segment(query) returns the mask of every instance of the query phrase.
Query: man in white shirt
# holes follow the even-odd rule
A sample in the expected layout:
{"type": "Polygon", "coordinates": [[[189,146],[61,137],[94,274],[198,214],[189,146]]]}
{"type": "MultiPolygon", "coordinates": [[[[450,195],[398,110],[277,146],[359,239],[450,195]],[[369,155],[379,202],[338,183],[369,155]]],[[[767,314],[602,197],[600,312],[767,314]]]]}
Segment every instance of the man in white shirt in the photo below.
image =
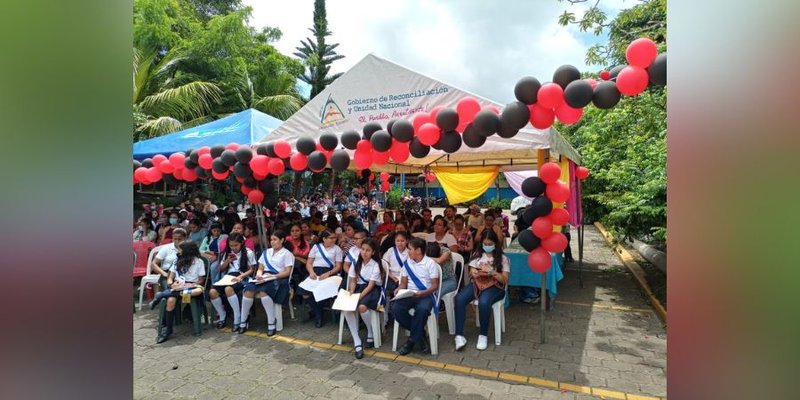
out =
{"type": "Polygon", "coordinates": [[[411,352],[415,346],[421,346],[422,352],[429,352],[429,345],[425,336],[425,326],[428,318],[437,301],[434,297],[438,292],[440,278],[439,267],[431,258],[425,256],[426,242],[420,238],[413,238],[409,243],[408,247],[409,257],[402,270],[400,284],[397,290],[409,289],[417,292],[412,296],[395,301],[392,307],[392,311],[398,324],[411,332],[409,339],[397,352],[401,355],[405,355],[411,352]],[[414,316],[409,315],[410,309],[414,309],[414,316]]]}
{"type": "Polygon", "coordinates": [[[162,290],[167,290],[167,280],[170,271],[174,270],[174,267],[177,260],[177,250],[176,246],[186,239],[188,233],[182,228],[177,228],[173,230],[173,235],[172,242],[162,246],[157,254],[153,259],[151,266],[152,273],[160,275],[159,282],[162,290]]]}

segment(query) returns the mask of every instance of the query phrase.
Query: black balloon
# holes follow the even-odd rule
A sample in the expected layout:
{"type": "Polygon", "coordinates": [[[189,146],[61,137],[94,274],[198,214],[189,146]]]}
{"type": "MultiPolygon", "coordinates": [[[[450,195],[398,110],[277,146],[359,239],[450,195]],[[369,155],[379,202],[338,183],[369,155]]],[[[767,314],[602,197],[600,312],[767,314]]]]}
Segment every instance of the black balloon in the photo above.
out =
{"type": "Polygon", "coordinates": [[[199,159],[199,154],[197,150],[193,150],[189,152],[188,151],[189,156],[187,158],[191,159],[192,162],[196,164],[198,163],[199,159]]]}
{"type": "Polygon", "coordinates": [[[245,178],[249,176],[252,176],[252,171],[248,164],[243,164],[238,162],[234,165],[233,172],[236,177],[243,178],[245,178]]]}
{"type": "MultiPolygon", "coordinates": [[[[297,151],[307,156],[316,150],[316,144],[313,138],[307,136],[303,136],[298,139],[295,146],[297,151]]],[[[265,150],[266,152],[266,147],[265,150]]]]}
{"type": "Polygon", "coordinates": [[[357,150],[357,144],[361,139],[361,135],[357,131],[353,130],[349,130],[342,133],[341,140],[342,145],[346,148],[350,150],[357,150]]]}
{"type": "Polygon", "coordinates": [[[530,223],[532,223],[535,218],[548,215],[552,210],[553,206],[552,201],[545,196],[539,196],[532,200],[531,206],[532,214],[531,213],[530,223]]]}
{"type": "Polygon", "coordinates": [[[647,69],[649,75],[650,83],[655,85],[659,85],[663,86],[667,84],[667,53],[662,53],[657,56],[651,65],[647,69]]]}
{"type": "Polygon", "coordinates": [[[558,67],[554,73],[552,81],[557,84],[564,90],[568,84],[576,80],[580,80],[580,71],[575,67],[571,65],[563,65],[558,67]]]}
{"type": "Polygon", "coordinates": [[[528,105],[536,104],[537,100],[537,95],[540,88],[541,84],[536,78],[528,76],[520,79],[515,86],[514,91],[515,97],[521,102],[528,105]]]}
{"type": "Polygon", "coordinates": [[[483,145],[486,141],[486,137],[480,135],[472,123],[471,123],[466,126],[462,136],[463,141],[468,147],[473,148],[477,148],[483,145]]]}
{"type": "Polygon", "coordinates": [[[525,229],[519,233],[517,238],[519,243],[525,250],[529,252],[540,246],[541,242],[539,238],[535,236],[531,229],[525,229]]]}
{"type": "Polygon", "coordinates": [[[244,178],[242,184],[245,186],[249,188],[255,188],[257,185],[256,179],[251,176],[249,176],[244,178]]]}
{"type": "Polygon", "coordinates": [[[260,191],[266,194],[268,194],[274,192],[275,186],[275,180],[271,178],[270,179],[266,179],[259,182],[258,182],[257,186],[260,191]]]}
{"type": "Polygon", "coordinates": [[[575,80],[568,84],[564,92],[564,97],[565,101],[570,107],[578,109],[578,108],[582,108],[589,104],[592,100],[594,92],[591,84],[584,80],[575,80]]]}
{"type": "Polygon", "coordinates": [[[440,140],[441,144],[441,149],[448,153],[454,153],[460,149],[462,145],[462,139],[460,134],[454,130],[443,133],[440,140]]]}
{"type": "Polygon", "coordinates": [[[490,110],[481,110],[474,116],[473,124],[477,130],[479,134],[486,137],[490,136],[498,131],[500,121],[499,116],[490,110]]]}
{"type": "Polygon", "coordinates": [[[195,168],[196,175],[200,178],[203,179],[207,179],[211,177],[210,173],[206,170],[199,166],[195,168]]]}
{"type": "Polygon", "coordinates": [[[530,109],[523,103],[518,101],[507,104],[500,115],[501,124],[506,126],[509,128],[521,129],[528,124],[530,117],[530,109]]]}
{"type": "Polygon", "coordinates": [[[393,119],[387,123],[386,131],[391,135],[392,133],[392,128],[394,124],[397,120],[393,119]]]}
{"type": "Polygon", "coordinates": [[[430,147],[437,150],[442,150],[442,147],[441,147],[443,135],[444,133],[440,131],[440,135],[438,140],[433,144],[430,147]]]}
{"type": "Polygon", "coordinates": [[[497,135],[503,138],[510,138],[515,136],[520,130],[514,127],[509,124],[505,123],[501,119],[500,123],[498,127],[497,135]]]}
{"type": "Polygon", "coordinates": [[[162,174],[162,179],[165,183],[170,185],[174,185],[179,183],[177,179],[172,175],[174,174],[162,174]]]}
{"type": "Polygon", "coordinates": [[[365,179],[369,179],[369,178],[372,173],[372,172],[369,168],[361,171],[361,177],[365,179]]]}
{"type": "Polygon", "coordinates": [[[236,150],[235,154],[236,160],[241,163],[246,164],[250,162],[253,156],[252,150],[247,146],[242,146],[236,150]]]}
{"type": "Polygon", "coordinates": [[[229,170],[229,166],[224,163],[221,159],[222,158],[215,158],[212,162],[212,170],[217,173],[220,174],[225,172],[229,170]]]}
{"type": "Polygon", "coordinates": [[[609,79],[613,79],[616,78],[620,71],[626,67],[628,66],[626,65],[620,65],[613,67],[609,72],[609,79]]]}
{"type": "Polygon", "coordinates": [[[229,167],[235,165],[237,161],[234,151],[227,149],[221,154],[220,158],[223,163],[229,167]]]}
{"type": "Polygon", "coordinates": [[[621,95],[617,88],[616,83],[611,81],[603,81],[598,83],[594,91],[592,101],[595,106],[600,109],[609,109],[615,106],[619,102],[621,95]]]}
{"type": "Polygon", "coordinates": [[[407,142],[411,141],[414,137],[414,130],[413,125],[410,121],[403,119],[397,121],[393,124],[392,131],[392,135],[397,141],[402,142],[407,142]]]}
{"type": "Polygon", "coordinates": [[[151,158],[146,158],[141,162],[141,166],[146,168],[150,168],[153,167],[153,162],[151,158]]]}
{"type": "Polygon", "coordinates": [[[257,154],[262,155],[267,155],[267,145],[264,143],[260,144],[259,144],[256,149],[257,154]]]}
{"type": "Polygon", "coordinates": [[[277,197],[275,196],[265,196],[264,199],[261,204],[265,207],[271,210],[275,209],[277,205],[278,201],[277,197]]]}
{"type": "Polygon", "coordinates": [[[266,152],[266,155],[273,158],[276,158],[277,156],[274,151],[274,143],[270,142],[271,143],[267,143],[265,148],[266,152]]]}
{"type": "Polygon", "coordinates": [[[185,157],[184,164],[185,168],[189,169],[193,169],[197,167],[199,165],[190,158],[192,157],[187,157],[186,159],[185,157]]]}
{"type": "Polygon", "coordinates": [[[215,145],[211,147],[210,152],[212,158],[216,158],[221,156],[221,155],[226,149],[224,145],[215,145]]]}
{"type": "Polygon", "coordinates": [[[430,147],[421,143],[417,137],[414,137],[409,147],[411,155],[416,158],[423,158],[427,156],[430,151],[430,147]]]}
{"type": "Polygon", "coordinates": [[[546,190],[546,185],[538,176],[534,176],[524,179],[521,185],[521,189],[524,195],[528,197],[533,198],[540,196],[546,190]]]}
{"type": "Polygon", "coordinates": [[[444,108],[439,111],[436,116],[436,123],[442,131],[454,131],[459,123],[459,119],[458,114],[456,110],[452,108],[444,108]]]}
{"type": "Polygon", "coordinates": [[[134,170],[142,166],[142,164],[137,160],[133,160],[133,168],[134,170]]]}
{"type": "Polygon", "coordinates": [[[336,149],[339,141],[337,135],[327,132],[329,133],[324,133],[319,137],[319,142],[322,148],[329,151],[336,149]]]}
{"type": "Polygon", "coordinates": [[[316,150],[309,155],[307,160],[309,169],[316,170],[318,171],[324,169],[327,162],[325,155],[320,151],[316,150]]]}
{"type": "Polygon", "coordinates": [[[389,183],[391,184],[395,183],[396,179],[396,177],[392,175],[390,175],[388,179],[389,183]]]}
{"type": "Polygon", "coordinates": [[[350,158],[346,150],[342,149],[337,149],[339,150],[335,150],[331,156],[330,164],[333,170],[339,172],[346,170],[349,166],[350,162],[350,158]]]}
{"type": "Polygon", "coordinates": [[[382,129],[382,127],[379,123],[375,122],[368,122],[370,123],[365,124],[363,128],[362,127],[363,137],[365,139],[370,140],[373,133],[377,131],[382,129]]]}
{"type": "Polygon", "coordinates": [[[392,144],[392,138],[388,132],[383,130],[378,130],[372,134],[370,139],[371,145],[374,150],[379,152],[383,152],[387,151],[391,148],[392,144]]]}

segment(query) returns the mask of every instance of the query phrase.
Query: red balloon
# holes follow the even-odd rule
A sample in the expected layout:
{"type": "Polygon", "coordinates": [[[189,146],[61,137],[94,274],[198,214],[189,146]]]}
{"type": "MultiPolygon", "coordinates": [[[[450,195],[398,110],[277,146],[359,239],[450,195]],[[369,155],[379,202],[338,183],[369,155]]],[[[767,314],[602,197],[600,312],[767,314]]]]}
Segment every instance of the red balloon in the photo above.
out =
{"type": "MultiPolygon", "coordinates": [[[[303,171],[307,166],[307,156],[304,154],[299,152],[294,154],[290,158],[290,165],[293,170],[298,171],[303,171]]],[[[252,166],[252,160],[251,163],[252,166]]]]}
{"type": "Polygon", "coordinates": [[[198,156],[200,156],[204,154],[210,154],[210,147],[208,146],[204,146],[200,148],[197,151],[198,156]]]}
{"type": "Polygon", "coordinates": [[[186,156],[182,153],[174,153],[169,156],[169,161],[173,167],[174,170],[178,170],[186,168],[184,163],[186,156]]]}
{"type": "Polygon", "coordinates": [[[531,225],[532,230],[535,236],[540,237],[538,238],[543,239],[549,236],[553,233],[553,224],[551,220],[547,216],[543,216],[535,219],[531,225]]]}
{"type": "Polygon", "coordinates": [[[213,158],[210,154],[211,153],[207,153],[200,155],[198,158],[198,164],[204,169],[208,170],[212,168],[213,158]]]}
{"type": "Polygon", "coordinates": [[[212,170],[211,173],[213,178],[214,178],[221,181],[226,179],[229,176],[230,172],[228,171],[223,172],[225,173],[220,174],[212,170]]]}
{"type": "Polygon", "coordinates": [[[545,249],[540,246],[536,248],[529,254],[528,261],[529,267],[535,272],[539,273],[543,273],[547,272],[550,267],[552,260],[549,253],[545,249]]]}
{"type": "Polygon", "coordinates": [[[161,154],[158,154],[152,157],[152,161],[154,166],[158,166],[160,165],[162,161],[167,160],[167,159],[168,158],[161,154]]]}
{"type": "Polygon", "coordinates": [[[564,102],[562,105],[555,109],[555,115],[559,121],[567,125],[573,124],[579,121],[581,117],[583,112],[583,108],[572,108],[564,102]]]}
{"type": "Polygon", "coordinates": [[[390,185],[388,181],[386,181],[381,184],[381,190],[384,192],[386,192],[390,190],[390,185]]]}
{"type": "Polygon", "coordinates": [[[146,180],[146,176],[148,168],[144,167],[138,167],[134,172],[134,179],[139,182],[146,180]]]}
{"type": "Polygon", "coordinates": [[[559,203],[567,201],[569,199],[570,191],[569,187],[565,184],[557,181],[552,183],[548,184],[546,188],[546,195],[551,201],[559,203]]]}
{"type": "Polygon", "coordinates": [[[388,172],[384,172],[386,171],[380,173],[381,180],[384,181],[388,180],[389,176],[388,172]]]}
{"type": "Polygon", "coordinates": [[[290,156],[291,152],[291,147],[288,142],[281,140],[274,143],[274,151],[277,156],[281,158],[286,158],[290,156]]]}
{"type": "Polygon", "coordinates": [[[569,213],[566,209],[562,208],[553,208],[551,212],[548,216],[554,225],[564,225],[568,223],[569,219],[569,213]]]}
{"type": "Polygon", "coordinates": [[[241,185],[240,190],[244,195],[248,195],[253,189],[253,188],[248,187],[244,185],[241,185]]]}
{"type": "Polygon", "coordinates": [[[260,181],[266,179],[269,174],[268,172],[264,174],[260,174],[256,172],[253,172],[253,178],[258,181],[260,181]]]}
{"type": "Polygon", "coordinates": [[[273,158],[269,160],[268,168],[269,172],[273,175],[278,176],[282,174],[285,170],[285,165],[284,163],[281,159],[273,158]]]}
{"type": "Polygon", "coordinates": [[[363,151],[357,149],[354,154],[354,158],[353,160],[357,168],[364,169],[369,168],[372,164],[372,156],[370,151],[363,151]]]}
{"type": "Polygon", "coordinates": [[[420,128],[417,135],[421,143],[430,146],[438,142],[441,134],[438,126],[433,123],[424,123],[420,128]]]}
{"type": "Polygon", "coordinates": [[[429,113],[421,112],[417,112],[419,113],[414,114],[412,123],[415,131],[418,135],[421,128],[425,123],[430,123],[435,125],[435,121],[429,113]]]}
{"type": "Polygon", "coordinates": [[[162,173],[167,174],[173,173],[174,169],[172,165],[169,160],[162,160],[160,164],[159,163],[158,168],[162,173]]]}
{"type": "Polygon", "coordinates": [[[390,156],[390,152],[389,151],[383,152],[378,152],[373,149],[371,153],[372,163],[378,165],[382,165],[386,164],[389,160],[390,156]]]}
{"type": "Polygon", "coordinates": [[[559,253],[565,250],[568,244],[568,240],[564,234],[560,232],[557,232],[542,240],[541,247],[545,250],[549,252],[555,253],[559,253]]]}
{"type": "Polygon", "coordinates": [[[600,78],[603,80],[608,80],[610,77],[610,73],[608,70],[604,70],[600,72],[600,78]]]}
{"type": "Polygon", "coordinates": [[[464,97],[457,103],[456,110],[458,114],[459,118],[459,125],[464,127],[473,121],[476,114],[480,111],[481,107],[480,103],[474,98],[470,97],[464,97]]]}
{"type": "Polygon", "coordinates": [[[192,182],[196,181],[198,177],[195,170],[193,169],[185,169],[183,172],[183,179],[188,182],[192,182]]]}
{"type": "Polygon", "coordinates": [[[553,82],[542,85],[540,88],[537,95],[537,104],[545,108],[554,109],[561,105],[564,101],[564,95],[563,88],[559,85],[553,82]]]}
{"type": "Polygon", "coordinates": [[[247,195],[249,201],[253,204],[260,204],[264,199],[264,193],[262,192],[258,189],[252,189],[247,195]]]}
{"type": "Polygon", "coordinates": [[[584,79],[591,85],[592,89],[595,89],[597,85],[597,81],[595,79],[591,78],[586,78],[588,79],[584,79]]]}
{"type": "Polygon", "coordinates": [[[235,143],[230,143],[225,146],[226,149],[231,150],[235,152],[240,147],[239,144],[235,143]]]}
{"type": "Polygon", "coordinates": [[[373,181],[375,179],[375,175],[374,172],[370,172],[369,179],[369,181],[373,181]]]}
{"type": "Polygon", "coordinates": [[[556,163],[552,162],[548,162],[543,164],[539,171],[538,177],[548,185],[558,180],[561,175],[561,170],[560,166],[556,163]]]}
{"type": "Polygon", "coordinates": [[[620,93],[629,96],[637,95],[646,89],[649,82],[649,76],[647,72],[644,68],[633,66],[629,66],[620,71],[616,79],[617,87],[620,93]]]}
{"type": "Polygon", "coordinates": [[[173,173],[173,175],[176,179],[181,180],[183,180],[183,172],[185,171],[185,167],[184,169],[175,169],[173,173]]]}
{"type": "Polygon", "coordinates": [[[582,180],[587,178],[589,176],[590,172],[587,167],[580,166],[578,168],[577,166],[575,173],[577,178],[582,180]]]}
{"type": "Polygon", "coordinates": [[[647,69],[657,56],[657,48],[655,42],[648,38],[639,38],[629,44],[626,50],[626,59],[629,65],[647,69]]]}
{"type": "Polygon", "coordinates": [[[406,161],[410,156],[410,142],[402,143],[393,138],[392,142],[393,142],[392,146],[389,151],[392,159],[395,163],[402,163],[406,161]]]}
{"type": "Polygon", "coordinates": [[[162,175],[161,171],[157,168],[153,167],[147,169],[146,176],[147,180],[153,183],[160,181],[162,179],[162,175]]]}
{"type": "Polygon", "coordinates": [[[431,173],[425,175],[425,178],[428,183],[433,182],[435,179],[435,175],[431,173]]]}
{"type": "Polygon", "coordinates": [[[533,126],[538,129],[548,129],[553,123],[555,119],[555,114],[553,110],[545,108],[537,104],[529,105],[530,113],[530,121],[533,126]]]}
{"type": "Polygon", "coordinates": [[[369,152],[373,149],[372,148],[370,140],[362,139],[357,142],[357,150],[363,152],[369,152]]]}
{"type": "Polygon", "coordinates": [[[270,159],[268,156],[258,154],[254,155],[249,164],[250,167],[254,174],[264,175],[268,175],[268,167],[270,159]]]}

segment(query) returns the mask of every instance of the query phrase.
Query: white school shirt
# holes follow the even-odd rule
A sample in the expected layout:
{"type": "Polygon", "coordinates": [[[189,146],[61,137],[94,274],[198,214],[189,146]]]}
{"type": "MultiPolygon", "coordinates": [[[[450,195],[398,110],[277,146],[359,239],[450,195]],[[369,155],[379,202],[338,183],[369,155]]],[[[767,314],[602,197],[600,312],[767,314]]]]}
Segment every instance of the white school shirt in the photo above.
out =
{"type": "MultiPolygon", "coordinates": [[[[424,256],[422,260],[418,263],[408,257],[406,265],[411,268],[416,276],[425,287],[425,290],[431,287],[431,279],[440,277],[439,272],[439,265],[428,256],[424,256]]],[[[408,277],[408,289],[415,290],[424,290],[424,289],[417,287],[413,280],[409,276],[407,269],[403,268],[401,272],[401,277],[408,277]]]]}
{"type": "MultiPolygon", "coordinates": [[[[236,253],[237,258],[229,263],[228,270],[224,273],[228,274],[237,273],[237,275],[240,271],[239,264],[240,266],[240,253],[236,253]]],[[[245,247],[247,256],[247,266],[256,265],[255,255],[253,251],[245,247]]]]}
{"type": "Polygon", "coordinates": [[[336,260],[341,260],[343,256],[343,251],[338,245],[334,245],[329,248],[327,248],[321,245],[320,246],[314,245],[312,246],[308,256],[308,258],[313,258],[313,262],[312,267],[322,267],[331,269],[335,267],[336,260]],[[332,266],[328,264],[325,260],[320,254],[318,250],[319,246],[320,247],[322,248],[326,256],[333,264],[332,266]]]}
{"type": "Polygon", "coordinates": [[[437,243],[442,244],[449,248],[454,245],[457,245],[457,241],[453,235],[449,233],[445,233],[441,241],[436,241],[436,233],[431,233],[426,236],[426,242],[431,243],[437,243]]]}
{"type": "Polygon", "coordinates": [[[343,262],[350,262],[352,266],[353,265],[354,265],[360,255],[360,249],[355,246],[352,246],[348,251],[349,254],[352,259],[344,255],[343,262]]]}
{"type": "Polygon", "coordinates": [[[362,277],[370,281],[374,281],[378,286],[382,286],[382,281],[380,272],[380,268],[377,262],[371,259],[370,259],[368,263],[362,265],[361,271],[361,277],[357,277],[355,271],[355,264],[351,265],[348,273],[348,277],[353,278],[357,278],[356,284],[366,284],[369,282],[362,282],[362,277]]]}
{"type": "Polygon", "coordinates": [[[295,259],[294,255],[283,246],[276,254],[273,248],[269,248],[266,252],[264,252],[259,260],[260,264],[264,265],[263,273],[268,273],[272,274],[272,272],[267,265],[266,260],[265,262],[267,256],[269,259],[269,264],[279,273],[291,268],[294,265],[295,259]]]}
{"type": "Polygon", "coordinates": [[[195,257],[191,265],[185,273],[181,274],[176,270],[176,278],[182,277],[185,281],[193,283],[198,282],[200,276],[206,276],[205,269],[205,264],[201,258],[195,257]]]}
{"type": "MultiPolygon", "coordinates": [[[[394,252],[396,247],[392,247],[384,254],[383,259],[387,261],[389,266],[389,270],[392,275],[398,277],[401,275],[401,271],[403,268],[402,263],[398,263],[397,259],[394,252]]],[[[403,262],[408,259],[408,248],[407,248],[401,252],[398,252],[401,260],[403,262]]]]}
{"type": "MultiPolygon", "coordinates": [[[[494,266],[493,256],[486,255],[485,251],[479,259],[474,259],[469,262],[469,266],[473,267],[478,268],[480,263],[485,263],[490,266],[494,266]]],[[[510,261],[507,256],[503,255],[502,265],[503,271],[510,271],[510,261]]]]}
{"type": "Polygon", "coordinates": [[[165,271],[169,272],[175,270],[175,264],[177,260],[177,249],[174,243],[169,243],[160,249],[155,257],[161,260],[160,268],[165,271]]]}

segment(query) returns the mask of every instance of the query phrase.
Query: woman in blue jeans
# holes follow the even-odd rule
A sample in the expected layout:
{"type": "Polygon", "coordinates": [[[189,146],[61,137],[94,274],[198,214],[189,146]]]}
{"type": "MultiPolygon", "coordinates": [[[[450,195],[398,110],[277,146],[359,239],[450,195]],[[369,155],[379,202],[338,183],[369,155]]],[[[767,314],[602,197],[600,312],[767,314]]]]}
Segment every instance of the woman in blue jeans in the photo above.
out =
{"type": "Polygon", "coordinates": [[[479,333],[476,348],[482,350],[486,349],[488,340],[487,336],[491,314],[491,308],[494,303],[503,299],[509,275],[510,263],[508,257],[503,254],[499,239],[493,230],[484,230],[480,238],[481,246],[477,249],[469,263],[472,282],[461,290],[455,297],[455,312],[456,326],[455,347],[457,351],[462,349],[468,342],[464,336],[464,326],[467,305],[478,297],[479,319],[479,333]]]}

